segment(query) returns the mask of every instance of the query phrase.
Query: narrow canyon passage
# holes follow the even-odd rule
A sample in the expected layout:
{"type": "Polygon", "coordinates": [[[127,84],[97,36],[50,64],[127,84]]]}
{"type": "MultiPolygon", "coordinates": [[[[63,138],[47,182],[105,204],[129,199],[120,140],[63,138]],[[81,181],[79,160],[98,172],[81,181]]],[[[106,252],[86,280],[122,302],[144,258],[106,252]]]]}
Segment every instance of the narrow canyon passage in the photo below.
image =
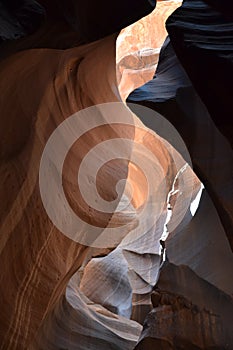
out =
{"type": "Polygon", "coordinates": [[[1,177],[0,228],[0,293],[1,297],[0,330],[0,350],[129,350],[138,349],[233,350],[232,323],[233,305],[232,206],[233,190],[232,122],[232,82],[233,24],[228,5],[224,0],[220,6],[213,1],[145,0],[91,1],[19,0],[1,1],[0,6],[0,171],[1,177]]]}

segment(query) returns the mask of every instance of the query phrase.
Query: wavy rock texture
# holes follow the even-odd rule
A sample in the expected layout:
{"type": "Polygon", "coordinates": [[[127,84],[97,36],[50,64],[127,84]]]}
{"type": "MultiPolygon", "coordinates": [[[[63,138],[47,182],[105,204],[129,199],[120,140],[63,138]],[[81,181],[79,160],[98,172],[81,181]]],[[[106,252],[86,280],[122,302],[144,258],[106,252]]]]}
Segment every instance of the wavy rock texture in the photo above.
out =
{"type": "Polygon", "coordinates": [[[157,346],[162,349],[231,349],[233,345],[232,329],[231,324],[233,302],[232,295],[233,286],[232,279],[233,257],[222,226],[215,209],[205,190],[201,200],[200,205],[194,218],[187,223],[185,218],[183,222],[175,231],[171,233],[166,241],[167,254],[168,260],[162,267],[157,285],[152,295],[153,311],[149,314],[144,323],[144,328],[136,349],[152,349],[157,346]]]}
{"type": "MultiPolygon", "coordinates": [[[[230,116],[233,109],[231,94],[232,88],[233,63],[232,56],[233,54],[232,19],[226,18],[222,12],[218,11],[203,1],[192,0],[184,2],[181,8],[174,12],[167,22],[167,27],[173,46],[180,61],[186,70],[192,81],[194,86],[205,104],[212,118],[220,130],[228,139],[232,144],[232,125],[230,116]],[[198,26],[198,30],[193,30],[201,21],[202,25],[198,26]]],[[[226,12],[231,4],[226,2],[219,3],[219,7],[226,12]]],[[[216,3],[215,1],[209,1],[210,5],[216,3]]],[[[232,15],[231,11],[228,16],[232,15]]]]}
{"type": "MultiPolygon", "coordinates": [[[[16,43],[10,42],[5,46],[0,68],[1,110],[1,176],[2,180],[1,195],[5,200],[1,205],[1,264],[4,268],[1,274],[1,295],[4,302],[1,309],[1,349],[27,349],[31,347],[46,349],[58,349],[62,346],[74,348],[98,347],[116,348],[115,343],[119,344],[119,348],[132,348],[136,343],[141,326],[133,321],[123,319],[101,307],[88,306],[89,302],[85,297],[83,302],[78,286],[66,289],[67,285],[71,277],[79,267],[84,268],[93,255],[107,254],[106,249],[97,249],[94,254],[88,247],[74,242],[60,232],[49,219],[44,209],[40,196],[38,178],[39,165],[43,149],[50,135],[60,123],[75,112],[96,104],[107,102],[116,102],[121,100],[117,87],[115,61],[115,48],[116,34],[101,41],[79,47],[63,50],[68,45],[65,39],[73,45],[81,39],[70,29],[53,43],[54,26],[49,22],[37,33],[16,43]],[[72,313],[73,325],[67,328],[67,321],[72,313]],[[93,325],[93,331],[89,330],[91,321],[93,325]],[[75,312],[81,307],[82,313],[75,312]],[[87,322],[82,326],[84,317],[87,322]],[[49,31],[46,38],[46,27],[49,31]],[[67,297],[70,289],[71,297],[67,297]],[[81,344],[76,344],[78,338],[81,344]]],[[[162,233],[166,211],[166,198],[178,170],[173,163],[165,141],[155,134],[153,148],[164,170],[159,181],[166,179],[165,191],[161,211],[165,215],[152,237],[157,240],[156,246],[146,250],[142,246],[153,241],[146,239],[147,227],[145,222],[143,237],[137,243],[135,248],[132,240],[124,241],[125,259],[130,264],[135,283],[134,289],[139,290],[138,282],[143,274],[145,287],[151,289],[157,278],[159,263],[159,239],[162,233]],[[157,266],[153,276],[145,271],[147,262],[157,266]],[[148,255],[143,261],[143,253],[151,254],[155,257],[150,260],[148,255]],[[139,262],[145,261],[142,267],[139,262]]],[[[146,199],[143,176],[138,184],[134,166],[126,164],[113,163],[102,171],[99,178],[101,191],[111,200],[115,195],[110,182],[110,188],[106,187],[108,182],[106,178],[116,182],[126,174],[135,189],[134,212],[146,199]]],[[[151,137],[146,128],[142,134],[134,129],[126,131],[128,137],[143,144],[151,145],[151,137]]],[[[84,155],[85,142],[83,148],[73,149],[78,162],[84,155]]],[[[120,130],[111,129],[106,132],[107,137],[119,135],[120,130]]],[[[67,158],[68,170],[73,174],[72,158],[67,158]]],[[[98,133],[91,138],[98,143],[104,135],[98,133]]],[[[96,220],[92,211],[86,214],[87,221],[96,220]]],[[[68,191],[71,204],[74,198],[73,191],[68,191]]],[[[121,218],[122,222],[129,220],[127,212],[121,218]]],[[[124,113],[129,113],[128,109],[122,105],[124,113]]],[[[115,300],[121,297],[118,290],[115,300]]],[[[76,199],[75,209],[80,209],[76,199]]],[[[69,184],[64,180],[65,189],[69,184]]],[[[56,178],[55,168],[52,178],[56,178]]],[[[63,21],[62,29],[67,27],[63,21]]]]}
{"type": "MultiPolygon", "coordinates": [[[[168,19],[167,26],[173,47],[167,38],[161,51],[158,67],[152,80],[129,95],[128,101],[138,103],[151,108],[165,116],[179,131],[189,150],[195,171],[206,187],[196,214],[193,219],[191,212],[187,212],[181,224],[173,231],[171,219],[167,226],[170,233],[166,242],[167,257],[174,268],[162,268],[158,284],[163,293],[168,293],[170,302],[166,306],[158,304],[146,321],[137,349],[151,349],[157,346],[162,349],[229,349],[233,347],[230,322],[232,311],[232,292],[233,288],[231,274],[233,266],[232,247],[232,202],[233,194],[232,149],[228,141],[232,139],[227,119],[222,118],[219,105],[224,104],[225,112],[231,115],[233,110],[228,92],[232,90],[231,74],[232,30],[232,23],[215,10],[200,1],[187,1],[168,19]],[[180,298],[187,298],[185,306],[177,307],[180,298]],[[223,61],[227,63],[224,69],[220,71],[223,61]],[[193,305],[196,310],[193,315],[193,309],[186,305],[193,305]],[[224,91],[218,87],[223,85],[227,87],[224,91]],[[194,89],[192,83],[199,93],[203,102],[194,89]],[[203,26],[198,26],[201,18],[203,26]],[[184,67],[189,75],[185,74],[184,67]],[[219,303],[219,299],[225,302],[219,303]]],[[[156,294],[152,299],[161,299],[156,294]]],[[[173,220],[177,214],[173,212],[173,220]]]]}
{"type": "Polygon", "coordinates": [[[29,349],[77,349],[84,350],[89,348],[98,349],[132,349],[137,341],[142,328],[138,323],[116,315],[106,309],[99,304],[96,304],[89,300],[77,287],[78,283],[75,274],[67,287],[65,296],[60,299],[59,303],[57,303],[53,313],[46,318],[35,342],[29,349]]]}
{"type": "MultiPolygon", "coordinates": [[[[89,72],[89,78],[85,72],[87,65],[91,64],[91,58],[93,54],[96,68],[96,60],[106,68],[109,63],[108,78],[112,69],[114,80],[114,47],[115,37],[111,37],[103,42],[79,49],[75,49],[68,51],[58,51],[46,49],[25,51],[12,56],[1,64],[1,105],[2,125],[1,129],[4,134],[1,139],[1,174],[2,178],[1,197],[6,199],[1,205],[1,242],[1,266],[9,266],[1,272],[2,300],[6,301],[2,304],[1,335],[1,349],[27,349],[29,344],[34,337],[45,315],[51,310],[67,284],[70,277],[81,264],[84,258],[83,253],[87,248],[77,244],[64,236],[53,226],[44,210],[39,193],[38,178],[39,163],[44,145],[49,136],[59,123],[78,109],[78,104],[82,108],[93,103],[104,102],[106,97],[97,97],[95,92],[98,87],[93,85],[93,81],[100,83],[104,91],[102,83],[92,77],[93,72],[89,72]],[[79,57],[83,55],[87,58],[82,61],[83,69],[79,69],[79,76],[86,75],[85,79],[80,78],[85,87],[80,84],[76,84],[77,77],[76,73],[79,66],[79,57]],[[106,62],[97,58],[106,49],[113,58],[112,63],[106,56],[106,62]],[[88,91],[88,79],[91,84],[88,95],[80,93],[81,89],[88,91]],[[11,81],[15,81],[13,95],[11,91],[12,85],[11,81]],[[25,62],[33,62],[33,65],[25,65],[25,62]],[[36,88],[36,94],[32,89],[33,83],[36,88]],[[17,278],[8,279],[16,273],[17,278]],[[9,264],[9,256],[14,257],[9,264]],[[79,100],[82,94],[82,102],[79,100]],[[14,106],[12,110],[12,99],[14,106]],[[19,117],[21,122],[17,123],[19,117]]],[[[110,87],[105,86],[110,101],[118,100],[112,92],[110,87]]]]}
{"type": "Polygon", "coordinates": [[[117,40],[116,54],[117,68],[117,77],[120,93],[123,99],[127,97],[131,91],[144,84],[153,77],[155,71],[158,63],[160,49],[167,35],[165,24],[166,20],[176,8],[180,6],[182,2],[172,0],[170,1],[159,1],[151,14],[143,18],[134,24],[122,30],[117,40]]]}
{"type": "MultiPolygon", "coordinates": [[[[42,153],[50,136],[69,116],[86,108],[109,102],[122,102],[130,92],[148,79],[156,65],[159,51],[166,34],[164,24],[166,18],[181,2],[171,1],[158,3],[158,11],[121,33],[116,52],[117,31],[149,13],[154,7],[154,1],[118,1],[110,4],[104,0],[99,3],[70,1],[41,0],[36,2],[18,1],[19,16],[14,3],[1,2],[4,12],[2,50],[0,56],[0,106],[1,110],[0,131],[0,167],[1,183],[0,224],[1,228],[0,245],[0,292],[2,301],[0,319],[0,350],[123,349],[132,350],[138,342],[144,318],[152,307],[150,295],[155,283],[166,297],[161,299],[155,292],[152,301],[155,307],[157,298],[160,306],[149,316],[151,325],[147,333],[143,332],[137,347],[156,345],[166,348],[204,349],[209,347],[227,349],[232,343],[229,328],[232,305],[230,276],[232,257],[215,209],[205,196],[195,219],[191,220],[190,205],[202,190],[200,181],[170,140],[150,130],[122,103],[108,110],[120,120],[131,118],[131,126],[120,123],[109,125],[107,112],[99,107],[93,116],[105,126],[90,130],[88,115],[84,113],[81,121],[69,134],[88,129],[78,142],[74,142],[64,162],[62,183],[68,203],[84,223],[76,229],[77,237],[86,237],[88,230],[86,223],[96,227],[96,233],[92,240],[79,243],[62,233],[49,218],[43,205],[39,185],[39,169],[42,153]],[[106,147],[102,153],[94,153],[94,161],[87,166],[87,175],[83,180],[83,193],[77,185],[77,172],[88,151],[106,140],[121,139],[116,148],[106,147]],[[115,206],[113,212],[100,212],[83,200],[83,194],[90,193],[94,181],[99,196],[115,206]],[[113,158],[101,167],[95,179],[93,167],[99,158],[110,152],[117,156],[121,147],[129,159],[113,158]],[[20,21],[22,12],[30,3],[37,12],[32,28],[27,15],[24,22],[20,21]],[[127,48],[123,40],[128,44],[140,27],[144,38],[148,38],[146,50],[143,42],[135,42],[127,48]],[[106,236],[107,228],[127,227],[119,236],[106,236]],[[154,38],[149,39],[149,28],[154,20],[157,24],[154,38]],[[136,67],[138,79],[132,83],[128,70],[136,67]],[[159,242],[164,232],[170,235],[166,242],[166,250],[159,242]],[[198,325],[207,330],[194,334],[186,329],[196,329],[198,325]],[[140,222],[140,213],[147,204],[147,213],[140,222]],[[214,231],[203,236],[212,222],[214,231]],[[152,180],[152,192],[148,192],[148,179],[152,180]],[[149,170],[146,178],[143,172],[145,163],[149,170]],[[178,335],[185,325],[185,338],[178,335]],[[122,138],[132,141],[129,146],[122,142],[122,138]],[[171,262],[163,264],[166,253],[171,262]],[[116,186],[125,178],[128,184],[116,186]],[[11,40],[16,34],[20,36],[20,40],[11,40]],[[100,237],[102,245],[94,246],[100,237]],[[17,26],[14,18],[20,19],[17,26]],[[164,327],[164,318],[169,320],[164,327]],[[40,24],[43,15],[46,19],[40,24]]],[[[213,145],[210,136],[206,141],[208,147],[202,164],[192,135],[186,133],[193,159],[196,154],[207,190],[210,188],[226,211],[230,206],[220,185],[231,175],[226,169],[218,179],[216,163],[204,165],[213,145]]],[[[177,90],[167,83],[186,113],[187,92],[196,107],[190,118],[198,125],[195,119],[200,110],[209,129],[205,128],[221,146],[220,154],[223,166],[228,161],[229,147],[209,121],[206,112],[189,90],[177,90]]],[[[47,186],[49,194],[59,184],[59,169],[55,166],[60,153],[55,149],[50,165],[51,173],[47,186]]],[[[65,216],[64,222],[73,227],[69,216],[65,216]]],[[[52,203],[53,209],[61,199],[59,195],[52,203]]],[[[181,68],[175,81],[184,75],[181,68]]],[[[58,146],[59,151],[63,141],[62,136],[58,146]]]]}
{"type": "Polygon", "coordinates": [[[170,41],[170,37],[167,37],[164,42],[160,52],[159,59],[159,63],[157,67],[156,72],[152,79],[142,86],[135,90],[129,95],[128,100],[133,102],[142,101],[150,101],[155,103],[162,102],[175,98],[178,89],[184,87],[188,87],[192,85],[188,77],[180,63],[175,53],[170,41]]]}
{"type": "Polygon", "coordinates": [[[232,210],[233,184],[232,185],[233,156],[232,149],[227,141],[217,128],[212,119],[212,115],[210,115],[194,89],[191,82],[178,60],[168,39],[167,39],[161,52],[158,68],[153,80],[152,80],[131,94],[128,99],[129,102],[136,102],[149,107],[159,112],[176,127],[186,144],[190,153],[194,169],[208,191],[217,209],[230,243],[231,242],[232,210]],[[164,87],[168,81],[167,89],[164,87]],[[222,171],[218,172],[220,166],[222,171]]]}
{"type": "Polygon", "coordinates": [[[80,288],[83,293],[93,301],[103,306],[109,310],[119,315],[129,318],[131,317],[132,307],[132,289],[128,277],[128,265],[123,256],[121,251],[118,248],[105,257],[99,258],[94,258],[89,262],[85,268],[83,276],[81,280],[80,288]]]}

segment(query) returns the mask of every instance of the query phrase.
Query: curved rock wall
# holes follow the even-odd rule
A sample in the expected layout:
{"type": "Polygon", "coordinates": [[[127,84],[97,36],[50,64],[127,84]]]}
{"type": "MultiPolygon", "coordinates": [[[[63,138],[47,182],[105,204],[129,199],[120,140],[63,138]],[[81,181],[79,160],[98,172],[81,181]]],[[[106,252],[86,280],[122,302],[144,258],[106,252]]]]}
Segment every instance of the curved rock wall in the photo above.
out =
{"type": "MultiPolygon", "coordinates": [[[[152,11],[155,4],[149,0],[115,2],[110,6],[108,1],[89,2],[41,0],[37,3],[33,1],[3,2],[0,21],[3,25],[0,59],[0,171],[1,179],[0,228],[0,292],[1,296],[0,333],[0,350],[116,349],[143,349],[158,346],[165,349],[181,348],[192,349],[231,349],[232,341],[229,328],[232,311],[232,284],[230,278],[232,263],[232,256],[217,214],[208,197],[204,195],[194,220],[190,214],[190,205],[200,192],[201,182],[169,139],[151,130],[124,103],[126,96],[153,75],[160,48],[166,35],[164,21],[181,2],[162,1],[155,12],[132,27],[124,29],[116,41],[119,30],[152,11]],[[61,170],[67,173],[60,179],[58,160],[63,150],[61,146],[71,141],[58,134],[59,141],[52,153],[46,185],[48,202],[56,219],[66,211],[66,207],[58,209],[62,196],[60,192],[54,201],[53,190],[62,184],[69,205],[82,219],[81,226],[75,226],[72,215],[65,215],[62,224],[76,230],[74,236],[66,235],[48,215],[41,193],[40,165],[48,142],[61,125],[77,112],[81,112],[78,126],[69,129],[69,137],[85,129],[78,143],[74,142],[61,170]],[[116,148],[107,146],[102,153],[93,153],[92,161],[82,182],[82,192],[77,186],[77,173],[89,150],[106,141],[120,139],[116,148]],[[87,193],[98,203],[99,196],[107,202],[114,212],[101,212],[82,200],[87,193]],[[34,26],[28,26],[29,17],[22,17],[26,22],[13,22],[24,14],[25,6],[36,11],[34,26]],[[112,153],[116,156],[99,169],[95,178],[95,165],[106,154],[112,153]],[[90,131],[89,106],[95,111],[93,122],[100,121],[100,125],[90,131]],[[107,237],[106,230],[125,226],[126,230],[115,236],[107,237]],[[92,240],[87,240],[89,223],[96,227],[92,240]],[[154,307],[140,337],[144,315],[154,307]],[[129,158],[118,160],[121,148],[129,158]],[[109,111],[112,117],[117,116],[116,123],[109,124],[109,111]],[[171,233],[165,243],[160,241],[164,233],[171,233]],[[143,174],[144,164],[148,164],[148,178],[143,174]],[[11,41],[16,32],[22,38],[11,41]],[[141,222],[141,213],[146,206],[147,210],[141,222]],[[94,179],[98,190],[92,193],[94,179]],[[156,283],[156,289],[150,302],[150,295],[156,283]],[[135,80],[127,73],[133,69],[135,80]],[[154,20],[158,24],[150,32],[154,20]],[[205,233],[213,224],[213,232],[205,233]],[[112,102],[115,108],[106,110],[112,102]],[[102,10],[108,10],[108,17],[102,10]]],[[[145,93],[155,91],[142,87],[143,95],[136,100],[153,108],[156,103],[175,97],[177,102],[174,121],[189,149],[195,168],[213,199],[226,230],[224,213],[231,214],[230,191],[221,190],[230,179],[229,146],[211,123],[210,118],[180,66],[177,71],[178,59],[165,47],[162,51],[156,84],[156,97],[160,92],[163,99],[145,98],[145,93]],[[206,150],[203,159],[194,134],[206,139],[206,150]],[[214,153],[217,161],[205,162],[214,153]],[[223,169],[219,176],[219,156],[223,169]],[[216,144],[221,146],[220,152],[213,148],[216,144]]],[[[164,117],[171,119],[168,111],[164,117]]]]}

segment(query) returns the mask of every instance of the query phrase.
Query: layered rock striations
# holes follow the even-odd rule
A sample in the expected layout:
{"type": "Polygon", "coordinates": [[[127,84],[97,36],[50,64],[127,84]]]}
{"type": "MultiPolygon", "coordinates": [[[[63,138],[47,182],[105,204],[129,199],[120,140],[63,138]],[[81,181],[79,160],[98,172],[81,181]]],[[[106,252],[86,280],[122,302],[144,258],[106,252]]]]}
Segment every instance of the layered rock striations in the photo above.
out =
{"type": "Polygon", "coordinates": [[[156,73],[153,79],[143,86],[137,89],[129,96],[128,101],[138,103],[151,108],[160,113],[176,127],[186,144],[190,153],[194,169],[208,191],[215,205],[223,225],[229,241],[232,245],[231,231],[232,223],[232,203],[233,189],[232,178],[233,156],[231,146],[216,126],[212,118],[197,93],[193,87],[191,82],[178,60],[169,39],[167,39],[162,49],[158,66],[156,73]],[[221,172],[218,171],[221,166],[221,172]]]}
{"type": "Polygon", "coordinates": [[[233,265],[232,254],[232,204],[233,192],[231,133],[231,117],[233,110],[230,99],[230,92],[232,88],[232,22],[226,14],[227,4],[223,3],[219,6],[209,7],[214,2],[187,1],[168,18],[167,27],[172,44],[167,38],[161,51],[158,66],[153,79],[129,95],[128,102],[135,102],[159,112],[176,127],[188,147],[194,168],[205,187],[198,210],[193,218],[191,212],[187,213],[180,225],[173,231],[171,219],[167,226],[170,233],[166,241],[167,263],[162,267],[156,291],[152,296],[154,307],[144,324],[144,329],[136,349],[151,349],[157,346],[162,349],[229,349],[233,347],[230,322],[232,311],[232,290],[231,273],[233,265]],[[226,66],[220,70],[224,61],[226,66]]]}
{"type": "MultiPolygon", "coordinates": [[[[233,108],[231,95],[232,87],[233,66],[232,55],[233,40],[232,35],[232,19],[226,17],[222,11],[214,7],[215,1],[201,1],[194,0],[190,1],[185,1],[182,6],[174,12],[167,22],[167,29],[177,56],[191,79],[193,84],[209,112],[216,125],[232,144],[232,126],[231,119],[233,108]]],[[[225,2],[221,2],[220,8],[226,12],[229,5],[225,2]]]]}
{"type": "Polygon", "coordinates": [[[41,0],[37,1],[1,2],[0,105],[1,110],[0,131],[0,171],[1,179],[0,228],[0,290],[1,300],[0,327],[0,350],[123,349],[150,349],[156,346],[162,349],[231,349],[232,281],[232,255],[225,233],[232,210],[231,201],[231,152],[229,145],[216,128],[174,53],[168,39],[162,49],[155,79],[130,95],[129,100],[138,102],[160,112],[175,125],[188,147],[198,178],[188,163],[183,142],[176,142],[167,134],[170,124],[158,131],[149,116],[159,117],[133,105],[128,106],[123,102],[129,93],[152,77],[157,64],[160,48],[167,34],[163,22],[182,3],[175,1],[159,2],[157,9],[134,25],[123,30],[118,38],[119,30],[151,12],[155,5],[151,0],[106,2],[90,2],[41,0]],[[201,180],[206,188],[200,206],[193,219],[192,203],[199,198],[202,188],[201,180]],[[71,116],[78,116],[78,124],[69,124],[71,116]],[[104,204],[104,210],[98,209],[99,202],[104,204]],[[77,224],[74,214],[82,219],[77,224]],[[59,160],[63,155],[62,168],[59,160]],[[146,314],[152,310],[145,322],[146,314]]]}
{"type": "Polygon", "coordinates": [[[161,47],[167,35],[165,24],[166,20],[176,8],[180,6],[182,2],[172,0],[170,1],[162,1],[158,2],[155,9],[147,16],[133,24],[122,30],[117,38],[116,49],[117,77],[120,93],[123,99],[127,98],[130,92],[134,90],[138,87],[145,84],[148,80],[152,79],[157,66],[161,47]]]}
{"type": "Polygon", "coordinates": [[[154,308],[152,312],[150,312],[145,321],[141,339],[135,349],[152,349],[157,346],[162,349],[232,349],[232,340],[231,327],[229,323],[232,311],[232,299],[228,296],[215,289],[212,285],[205,284],[203,280],[199,279],[185,266],[179,267],[171,265],[162,268],[159,285],[166,289],[161,289],[158,287],[152,295],[152,301],[154,308]],[[180,286],[168,288],[167,278],[174,281],[179,276],[181,284],[187,278],[185,282],[189,284],[188,298],[183,296],[185,293],[180,286]],[[203,302],[203,292],[213,299],[209,302],[203,302]],[[195,291],[195,297],[191,291],[191,286],[195,291]],[[192,277],[192,284],[189,282],[192,277]],[[166,277],[164,281],[164,273],[166,277]],[[227,304],[227,308],[223,307],[227,304]]]}
{"type": "Polygon", "coordinates": [[[170,235],[166,242],[167,252],[167,260],[161,268],[159,279],[151,296],[154,309],[150,312],[146,318],[141,336],[136,349],[151,349],[158,346],[164,349],[231,349],[233,344],[231,320],[233,307],[231,274],[233,263],[232,254],[226,238],[224,239],[224,233],[210,200],[204,192],[199,209],[193,219],[186,225],[170,235]]]}

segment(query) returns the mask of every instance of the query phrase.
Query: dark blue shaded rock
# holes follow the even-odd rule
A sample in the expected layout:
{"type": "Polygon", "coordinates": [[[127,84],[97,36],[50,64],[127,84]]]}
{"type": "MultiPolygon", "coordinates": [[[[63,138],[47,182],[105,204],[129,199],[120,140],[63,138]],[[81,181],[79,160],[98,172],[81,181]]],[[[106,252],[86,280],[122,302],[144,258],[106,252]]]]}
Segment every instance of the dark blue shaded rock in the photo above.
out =
{"type": "Polygon", "coordinates": [[[176,96],[176,92],[179,87],[191,86],[191,83],[186,74],[175,54],[171,42],[168,36],[162,47],[160,54],[158,66],[155,74],[153,79],[141,87],[133,91],[129,96],[128,100],[135,102],[140,101],[162,102],[173,98],[176,96]]]}
{"type": "Polygon", "coordinates": [[[40,26],[45,16],[45,11],[43,7],[37,2],[33,0],[24,0],[16,1],[12,0],[8,1],[4,0],[1,0],[0,5],[0,41],[12,40],[27,36],[31,34],[37,30],[40,26]]]}
{"type": "MultiPolygon", "coordinates": [[[[180,61],[190,78],[197,92],[206,106],[212,118],[219,129],[228,139],[232,144],[233,138],[233,100],[232,96],[233,86],[233,21],[227,17],[221,12],[212,7],[205,2],[200,0],[191,0],[189,1],[184,1],[183,5],[172,14],[167,21],[167,29],[175,51],[180,61]]],[[[227,5],[231,2],[223,1],[221,7],[227,11],[227,5]]]]}

